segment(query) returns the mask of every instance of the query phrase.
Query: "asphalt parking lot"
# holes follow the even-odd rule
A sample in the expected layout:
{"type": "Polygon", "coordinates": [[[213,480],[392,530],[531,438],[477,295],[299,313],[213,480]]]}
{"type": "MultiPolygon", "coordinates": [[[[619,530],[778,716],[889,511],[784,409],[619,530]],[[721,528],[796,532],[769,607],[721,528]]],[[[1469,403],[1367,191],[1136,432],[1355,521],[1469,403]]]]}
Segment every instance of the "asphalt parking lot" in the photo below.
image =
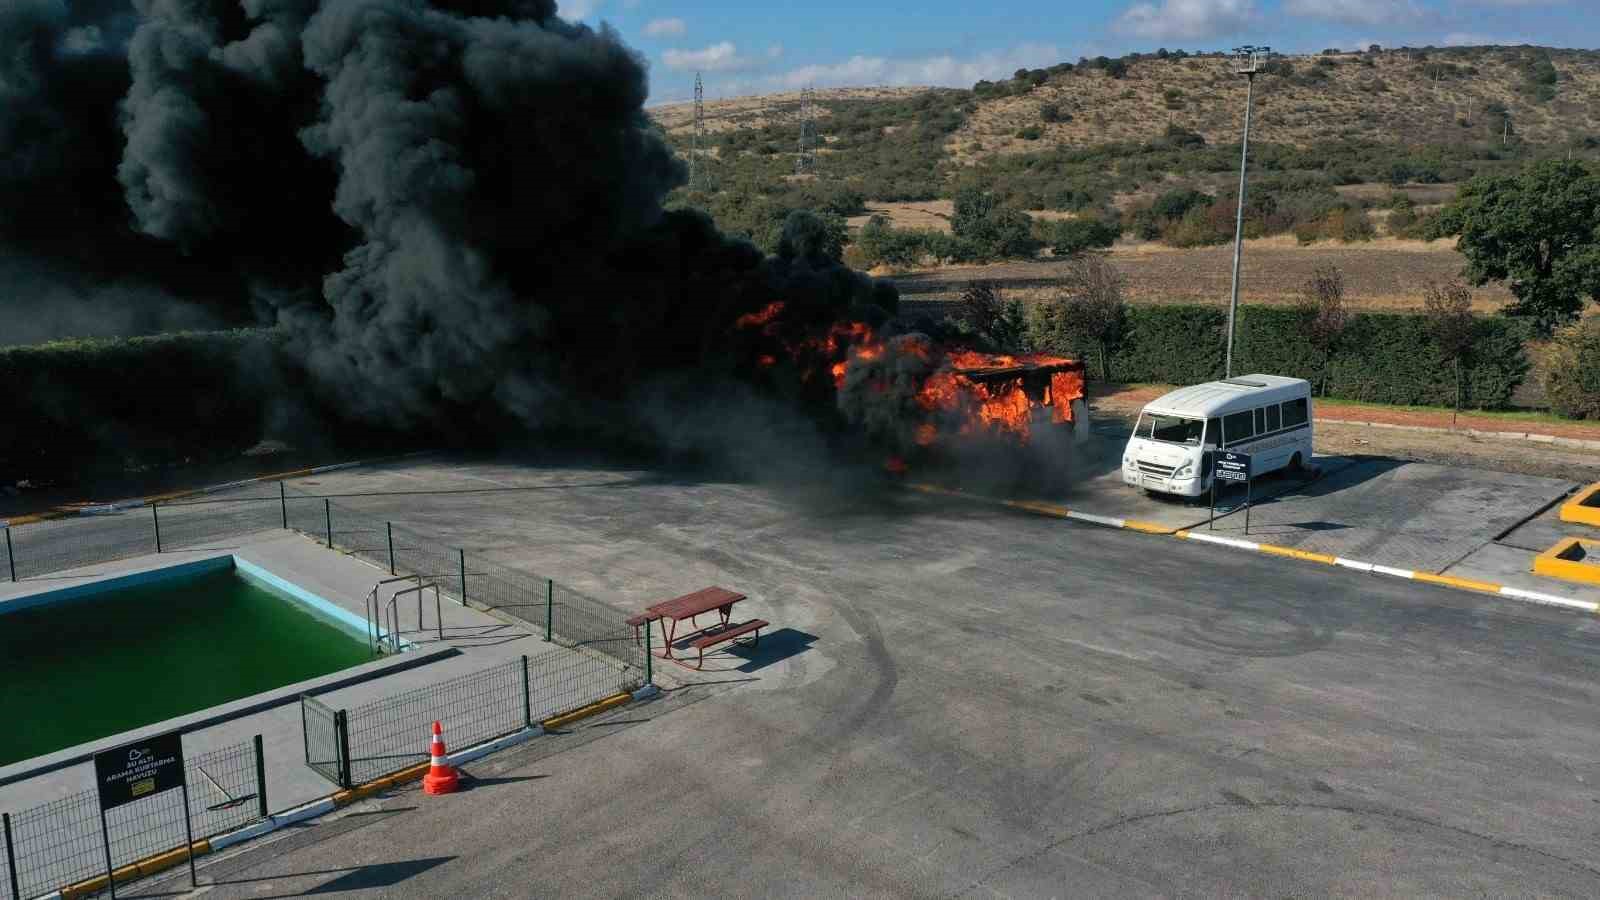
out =
{"type": "MultiPolygon", "coordinates": [[[[442,799],[405,791],[358,812],[201,867],[207,893],[228,898],[341,889],[362,896],[1084,896],[1249,896],[1594,895],[1600,891],[1597,693],[1600,623],[1593,617],[1429,585],[1010,512],[903,491],[795,491],[674,472],[552,461],[437,459],[327,474],[299,487],[348,495],[335,501],[422,526],[507,564],[548,573],[624,610],[713,583],[740,589],[775,630],[756,650],[718,657],[703,675],[672,671],[665,699],[578,729],[596,740],[535,760],[511,751],[477,765],[478,788],[442,799]]],[[[181,888],[182,882],[151,883],[152,894],[181,888]]]]}

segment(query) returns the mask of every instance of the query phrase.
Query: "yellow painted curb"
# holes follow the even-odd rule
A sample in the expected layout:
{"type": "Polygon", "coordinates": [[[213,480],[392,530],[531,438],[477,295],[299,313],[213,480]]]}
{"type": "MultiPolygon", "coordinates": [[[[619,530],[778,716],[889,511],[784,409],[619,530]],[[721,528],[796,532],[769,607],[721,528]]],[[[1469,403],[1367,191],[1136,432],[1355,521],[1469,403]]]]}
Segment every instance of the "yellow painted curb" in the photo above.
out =
{"type": "Polygon", "coordinates": [[[1536,557],[1532,565],[1532,571],[1536,574],[1568,581],[1587,584],[1600,585],[1600,566],[1579,561],[1585,558],[1600,559],[1600,542],[1577,537],[1567,537],[1536,557]]]}
{"type": "Polygon", "coordinates": [[[573,711],[543,720],[541,724],[544,729],[554,729],[615,707],[631,700],[632,696],[631,692],[622,692],[597,702],[573,711]]]}
{"type": "MultiPolygon", "coordinates": [[[[111,872],[113,879],[119,883],[141,876],[147,876],[183,863],[189,859],[189,848],[180,847],[115,869],[111,872]]],[[[94,878],[79,882],[64,888],[59,892],[63,900],[85,896],[99,892],[107,887],[107,876],[101,875],[94,878]]],[[[209,839],[203,839],[192,844],[194,856],[198,857],[209,854],[211,850],[209,839]]]]}
{"type": "Polygon", "coordinates": [[[1330,555],[1267,544],[1259,544],[1260,551],[1269,554],[1332,565],[1336,564],[1336,558],[1330,555]]]}
{"type": "Polygon", "coordinates": [[[1129,529],[1152,534],[1168,535],[1176,533],[1173,528],[1136,520],[1128,519],[1124,521],[1124,526],[1129,529]]]}
{"type": "Polygon", "coordinates": [[[1423,581],[1447,586],[1495,594],[1500,593],[1501,585],[1444,575],[1422,572],[1417,572],[1413,575],[1415,580],[1423,581]]]}
{"type": "Polygon", "coordinates": [[[1560,508],[1560,519],[1563,521],[1600,527],[1600,483],[1596,483],[1582,490],[1560,508]]]}
{"type": "Polygon", "coordinates": [[[1064,507],[1039,501],[1029,501],[1001,500],[1002,505],[1009,507],[1059,518],[1067,518],[1068,510],[1064,507]]]}

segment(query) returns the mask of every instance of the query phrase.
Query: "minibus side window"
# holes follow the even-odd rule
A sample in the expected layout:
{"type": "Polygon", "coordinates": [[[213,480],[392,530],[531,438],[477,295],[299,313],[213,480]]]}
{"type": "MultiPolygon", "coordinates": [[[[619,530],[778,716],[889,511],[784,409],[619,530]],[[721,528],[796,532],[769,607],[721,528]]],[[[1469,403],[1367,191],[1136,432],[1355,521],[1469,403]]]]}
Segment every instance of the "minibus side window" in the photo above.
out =
{"type": "Polygon", "coordinates": [[[1220,445],[1221,440],[1222,422],[1220,418],[1212,418],[1207,420],[1205,428],[1204,445],[1209,448],[1215,448],[1220,445]]]}
{"type": "Polygon", "coordinates": [[[1306,424],[1308,417],[1307,398],[1298,398],[1284,403],[1282,409],[1283,427],[1292,428],[1306,424]]]}
{"type": "Polygon", "coordinates": [[[1225,446],[1232,446],[1249,440],[1253,434],[1253,411],[1247,410],[1242,412],[1231,414],[1224,418],[1224,430],[1225,446]]]}
{"type": "Polygon", "coordinates": [[[1259,435],[1265,434],[1268,430],[1265,424],[1265,407],[1254,409],[1255,434],[1259,435]]]}
{"type": "Polygon", "coordinates": [[[1266,424],[1265,431],[1270,432],[1275,432],[1280,430],[1280,407],[1275,404],[1265,408],[1266,416],[1266,424]]]}

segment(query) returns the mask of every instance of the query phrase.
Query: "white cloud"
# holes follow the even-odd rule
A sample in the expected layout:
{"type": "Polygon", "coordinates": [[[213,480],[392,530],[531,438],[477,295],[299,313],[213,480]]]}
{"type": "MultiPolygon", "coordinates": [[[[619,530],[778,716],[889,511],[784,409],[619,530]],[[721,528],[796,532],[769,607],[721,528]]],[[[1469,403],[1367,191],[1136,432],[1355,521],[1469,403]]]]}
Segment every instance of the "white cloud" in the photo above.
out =
{"type": "Polygon", "coordinates": [[[1114,23],[1115,30],[1146,39],[1201,39],[1234,32],[1250,24],[1255,18],[1254,0],[1161,0],[1160,4],[1149,2],[1138,3],[1126,10],[1114,23]]]}
{"type": "Polygon", "coordinates": [[[644,28],[644,33],[651,37],[673,37],[685,35],[686,30],[685,22],[680,18],[662,18],[649,21],[644,28]]]}
{"type": "Polygon", "coordinates": [[[879,56],[856,55],[840,63],[810,65],[756,78],[734,80],[717,85],[720,96],[817,86],[969,86],[982,79],[1008,78],[1016,69],[1041,67],[1061,62],[1066,56],[1061,49],[1052,45],[1025,44],[1005,50],[988,52],[969,57],[946,55],[898,59],[879,56]]]}
{"type": "Polygon", "coordinates": [[[669,49],[663,53],[663,60],[670,69],[696,69],[708,71],[734,71],[750,67],[752,63],[747,57],[739,55],[735,43],[723,41],[698,50],[687,50],[669,49]]]}
{"type": "Polygon", "coordinates": [[[1422,11],[1413,0],[1285,0],[1284,11],[1290,15],[1355,25],[1375,26],[1417,21],[1422,17],[1422,11]]]}

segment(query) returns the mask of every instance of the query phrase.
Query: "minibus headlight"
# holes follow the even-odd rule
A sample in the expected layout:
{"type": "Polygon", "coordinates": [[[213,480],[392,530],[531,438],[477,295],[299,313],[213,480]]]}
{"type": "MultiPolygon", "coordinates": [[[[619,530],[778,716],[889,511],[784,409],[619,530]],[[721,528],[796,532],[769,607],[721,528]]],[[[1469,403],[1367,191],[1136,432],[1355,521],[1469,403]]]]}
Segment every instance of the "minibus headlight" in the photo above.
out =
{"type": "Polygon", "coordinates": [[[1174,474],[1175,479],[1185,477],[1191,474],[1193,469],[1193,462],[1191,461],[1181,466],[1174,474]]]}

